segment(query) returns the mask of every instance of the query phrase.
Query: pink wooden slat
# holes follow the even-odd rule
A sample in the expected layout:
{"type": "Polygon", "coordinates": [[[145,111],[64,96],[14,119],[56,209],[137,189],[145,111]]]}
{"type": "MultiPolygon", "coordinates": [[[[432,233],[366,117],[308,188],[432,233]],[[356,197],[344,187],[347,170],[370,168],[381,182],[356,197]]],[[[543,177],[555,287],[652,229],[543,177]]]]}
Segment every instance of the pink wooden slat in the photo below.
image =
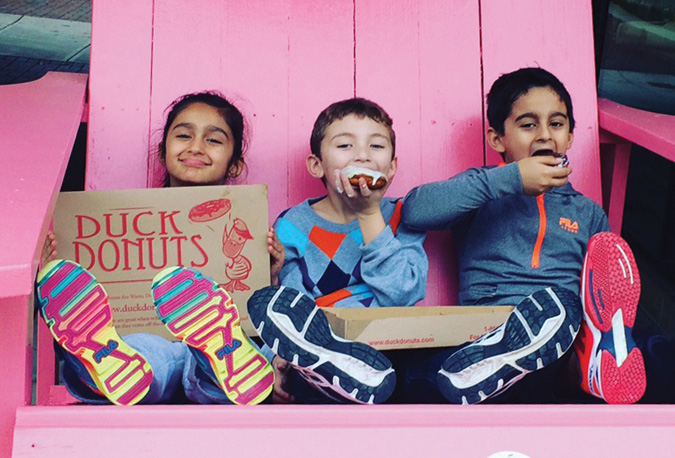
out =
{"type": "Polygon", "coordinates": [[[601,132],[601,142],[603,158],[603,190],[606,200],[605,205],[613,232],[620,233],[622,222],[631,145],[634,143],[652,151],[671,161],[675,161],[675,116],[653,113],[625,106],[606,99],[600,99],[598,103],[601,132]]]}
{"type": "Polygon", "coordinates": [[[662,156],[671,161],[675,161],[675,116],[649,112],[625,106],[606,99],[599,99],[598,103],[600,127],[626,140],[639,145],[662,156]]]}
{"type": "Polygon", "coordinates": [[[600,148],[602,164],[602,175],[603,207],[608,217],[611,229],[614,233],[621,234],[625,196],[630,159],[631,149],[631,144],[620,138],[601,130],[600,133],[600,148]]]}
{"type": "Polygon", "coordinates": [[[89,103],[90,107],[86,180],[86,189],[121,189],[146,187],[151,63],[151,52],[153,17],[153,2],[149,0],[129,2],[125,0],[94,0],[92,11],[92,30],[89,103]]]}
{"type": "MultiPolygon", "coordinates": [[[[422,173],[421,183],[444,180],[471,167],[479,166],[483,164],[482,93],[480,68],[479,23],[477,2],[472,1],[419,1],[419,32],[420,114],[421,133],[420,144],[415,152],[419,157],[419,166],[422,173]]],[[[430,264],[425,305],[441,305],[456,304],[457,286],[456,258],[450,232],[429,232],[425,245],[430,264]]],[[[402,169],[403,173],[408,174],[409,170],[402,169]]]]}
{"type": "Polygon", "coordinates": [[[483,153],[482,98],[479,23],[477,2],[465,0],[419,2],[420,15],[419,36],[420,98],[421,141],[419,151],[423,182],[442,180],[483,163],[483,153]]]}
{"type": "MultiPolygon", "coordinates": [[[[356,3],[356,92],[382,104],[392,115],[397,136],[398,173],[388,193],[393,196],[402,195],[420,183],[446,179],[472,166],[482,165],[482,125],[478,12],[476,3],[463,0],[448,2],[420,2],[411,0],[401,2],[395,9],[386,1],[364,1],[356,3]]],[[[456,303],[456,273],[452,257],[449,233],[431,234],[426,245],[431,265],[425,304],[444,305],[456,303]]]]}
{"type": "Polygon", "coordinates": [[[0,236],[0,332],[3,337],[0,353],[3,369],[0,379],[0,457],[9,457],[15,408],[30,403],[31,396],[32,322],[32,298],[33,286],[44,239],[83,111],[86,75],[58,73],[48,73],[45,77],[34,82],[16,85],[0,86],[0,130],[3,140],[2,152],[4,159],[3,178],[0,182],[2,225],[0,236]]]}
{"type": "Polygon", "coordinates": [[[269,183],[270,214],[274,215],[287,206],[288,94],[288,2],[267,2],[260,0],[245,2],[210,0],[201,2],[197,9],[190,3],[175,1],[159,2],[155,7],[155,32],[153,48],[152,113],[152,129],[160,129],[163,125],[163,111],[170,101],[184,93],[212,89],[220,90],[243,111],[251,126],[251,142],[247,161],[249,168],[246,183],[269,183]],[[189,31],[184,30],[187,23],[189,31]]]}
{"type": "Polygon", "coordinates": [[[0,213],[2,217],[2,230],[0,241],[0,297],[26,296],[31,294],[39,256],[56,198],[79,125],[84,104],[84,89],[86,82],[86,75],[59,73],[50,73],[35,82],[0,87],[0,115],[3,140],[3,178],[0,182],[3,197],[0,201],[0,213]]]}
{"type": "Polygon", "coordinates": [[[257,406],[253,407],[221,406],[159,406],[124,408],[96,406],[18,409],[13,457],[71,457],[95,450],[98,457],[141,456],[221,455],[225,449],[228,456],[261,456],[296,457],[311,452],[326,457],[365,456],[372,457],[408,457],[412,456],[485,458],[498,451],[518,451],[530,457],[545,458],[567,458],[571,456],[589,456],[621,458],[639,456],[670,457],[675,443],[675,411],[667,406],[431,406],[257,406]]]}
{"type": "MultiPolygon", "coordinates": [[[[572,97],[577,125],[574,132],[574,143],[568,155],[574,171],[570,179],[576,189],[601,204],[600,169],[598,144],[597,103],[593,46],[591,1],[560,2],[553,0],[543,0],[535,3],[525,0],[512,0],[496,1],[481,0],[482,26],[482,47],[485,93],[499,75],[526,66],[540,66],[554,73],[566,86],[572,97]]],[[[488,147],[487,163],[496,163],[500,161],[500,157],[488,147]]]]}
{"type": "Polygon", "coordinates": [[[55,362],[56,358],[53,349],[53,345],[54,339],[43,320],[37,319],[37,328],[33,330],[37,335],[36,341],[37,349],[37,357],[34,362],[36,366],[36,405],[49,405],[50,392],[55,382],[55,362]]]}
{"type": "MultiPolygon", "coordinates": [[[[343,0],[328,2],[309,2],[302,0],[291,0],[289,17],[288,66],[288,146],[287,169],[288,197],[287,206],[295,205],[309,197],[324,195],[326,191],[321,181],[310,176],[306,168],[305,159],[310,152],[309,141],[314,122],[321,111],[332,103],[354,96],[353,22],[354,0],[343,0]]],[[[274,212],[275,203],[271,205],[271,215],[275,217],[279,214],[274,212]]],[[[275,188],[281,184],[274,183],[275,188]]],[[[273,151],[267,151],[268,156],[273,151]]]]}
{"type": "Polygon", "coordinates": [[[15,412],[17,407],[29,405],[31,401],[31,372],[32,346],[28,343],[32,338],[32,308],[32,302],[29,295],[20,297],[0,297],[0,331],[3,337],[3,343],[0,347],[0,359],[3,365],[3,370],[0,376],[0,458],[7,458],[11,456],[12,438],[15,420],[15,412]]]}
{"type": "Polygon", "coordinates": [[[422,173],[420,166],[420,142],[421,135],[420,108],[419,15],[418,1],[414,0],[399,1],[394,9],[387,0],[360,0],[355,2],[355,24],[356,52],[355,71],[356,95],[368,98],[380,104],[390,115],[394,122],[393,126],[396,132],[396,144],[399,171],[388,191],[389,196],[402,196],[416,184],[421,183],[422,173]],[[398,33],[391,33],[394,29],[398,33]]]}

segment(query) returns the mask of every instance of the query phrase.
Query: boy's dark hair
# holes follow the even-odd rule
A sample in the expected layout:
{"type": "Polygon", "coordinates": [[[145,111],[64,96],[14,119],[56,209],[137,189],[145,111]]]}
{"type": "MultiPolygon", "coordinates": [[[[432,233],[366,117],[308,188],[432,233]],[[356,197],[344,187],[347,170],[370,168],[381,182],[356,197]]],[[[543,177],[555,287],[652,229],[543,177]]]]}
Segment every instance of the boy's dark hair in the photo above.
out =
{"type": "Polygon", "coordinates": [[[570,130],[572,133],[575,125],[571,96],[561,81],[551,73],[541,68],[529,67],[501,75],[493,84],[487,96],[487,116],[489,124],[499,135],[504,135],[504,123],[511,113],[512,108],[517,99],[533,88],[544,87],[551,88],[560,98],[566,107],[570,130]]]}
{"type": "MultiPolygon", "coordinates": [[[[232,167],[239,162],[244,166],[244,161],[243,156],[248,147],[246,131],[247,127],[243,116],[239,109],[235,106],[220,93],[216,91],[205,91],[203,92],[193,93],[184,95],[173,101],[165,111],[169,111],[163,130],[161,143],[159,144],[158,153],[160,162],[164,165],[166,158],[166,142],[170,127],[180,113],[193,104],[198,103],[202,103],[210,106],[216,109],[227,124],[232,132],[233,136],[233,153],[228,166],[228,173],[232,172],[232,167]]],[[[166,172],[163,183],[165,187],[169,187],[170,176],[166,172]]]]}
{"type": "Polygon", "coordinates": [[[393,122],[391,118],[383,108],[374,102],[363,98],[351,98],[334,103],[329,106],[320,113],[314,124],[310,140],[311,153],[321,160],[321,143],[325,135],[326,130],[330,124],[352,114],[362,118],[366,117],[385,126],[388,130],[390,141],[392,145],[392,159],[395,155],[395,133],[392,126],[393,122]]]}

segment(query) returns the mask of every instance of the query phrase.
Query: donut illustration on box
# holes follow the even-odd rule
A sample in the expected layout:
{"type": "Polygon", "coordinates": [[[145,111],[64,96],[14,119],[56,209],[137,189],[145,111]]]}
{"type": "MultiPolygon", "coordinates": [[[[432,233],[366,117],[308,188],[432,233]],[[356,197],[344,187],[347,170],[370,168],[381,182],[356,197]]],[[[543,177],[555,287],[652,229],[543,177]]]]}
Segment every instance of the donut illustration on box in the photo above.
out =
{"type": "Polygon", "coordinates": [[[225,274],[230,281],[222,286],[227,292],[242,291],[246,291],[251,288],[243,282],[250,274],[252,265],[249,259],[242,255],[241,253],[247,241],[253,239],[245,222],[239,218],[235,218],[232,225],[229,230],[226,223],[223,235],[223,244],[222,249],[225,256],[230,259],[231,263],[226,263],[225,270],[225,274]]]}
{"type": "MultiPolygon", "coordinates": [[[[234,218],[232,225],[228,228],[228,223],[225,223],[222,241],[222,252],[228,260],[225,264],[225,275],[230,281],[221,285],[227,292],[247,291],[251,288],[243,282],[249,277],[253,265],[250,260],[241,254],[246,242],[253,239],[246,223],[238,218],[234,218]]],[[[217,199],[204,202],[193,207],[190,211],[188,217],[192,222],[210,222],[227,214],[231,208],[231,202],[227,199],[217,199]]]]}
{"type": "Polygon", "coordinates": [[[206,201],[192,207],[188,215],[189,219],[194,222],[210,222],[228,213],[231,208],[231,202],[227,199],[217,199],[215,200],[206,201]]]}

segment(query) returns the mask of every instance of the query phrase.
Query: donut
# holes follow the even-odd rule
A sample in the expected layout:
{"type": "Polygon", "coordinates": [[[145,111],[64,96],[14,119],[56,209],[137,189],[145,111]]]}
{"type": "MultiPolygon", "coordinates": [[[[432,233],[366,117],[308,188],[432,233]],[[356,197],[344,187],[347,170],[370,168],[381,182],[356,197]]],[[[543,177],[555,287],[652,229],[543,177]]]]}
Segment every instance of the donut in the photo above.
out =
{"type": "Polygon", "coordinates": [[[341,174],[347,176],[350,182],[353,187],[359,187],[359,180],[362,176],[370,190],[375,190],[383,188],[387,183],[387,178],[381,173],[375,170],[353,166],[343,168],[341,174]]]}
{"type": "Polygon", "coordinates": [[[551,156],[561,158],[563,159],[563,162],[557,165],[557,167],[565,167],[569,164],[569,160],[565,154],[558,153],[550,149],[544,149],[536,151],[531,155],[536,156],[551,156]]]}
{"type": "Polygon", "coordinates": [[[192,207],[188,215],[189,219],[194,222],[206,222],[214,220],[226,214],[231,208],[231,203],[228,199],[222,199],[206,201],[192,207]]]}

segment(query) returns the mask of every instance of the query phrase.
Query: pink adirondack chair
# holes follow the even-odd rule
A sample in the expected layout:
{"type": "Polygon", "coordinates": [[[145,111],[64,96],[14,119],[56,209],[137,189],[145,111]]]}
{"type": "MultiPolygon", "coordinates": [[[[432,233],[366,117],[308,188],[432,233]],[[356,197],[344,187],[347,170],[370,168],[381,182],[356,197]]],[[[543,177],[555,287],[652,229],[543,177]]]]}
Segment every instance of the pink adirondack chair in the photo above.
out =
{"type": "MultiPolygon", "coordinates": [[[[382,104],[394,118],[398,141],[399,171],[389,195],[401,195],[417,184],[446,178],[467,168],[499,161],[498,155],[483,145],[483,96],[500,73],[537,64],[557,74],[572,93],[578,124],[570,158],[576,168],[572,180],[576,188],[598,202],[602,200],[601,174],[613,230],[619,231],[627,166],[625,143],[638,142],[659,152],[675,145],[673,135],[657,140],[648,114],[626,115],[623,107],[602,100],[600,114],[609,168],[601,173],[590,2],[455,0],[339,0],[324,4],[300,1],[166,0],[94,1],[88,111],[87,189],[143,188],[154,180],[149,151],[167,104],[179,94],[205,89],[219,89],[234,99],[253,123],[247,183],[269,183],[270,217],[323,189],[303,171],[311,126],[318,112],[331,102],[354,95],[368,97],[382,104]]],[[[43,240],[83,108],[84,80],[80,75],[50,74],[35,83],[0,88],[0,111],[9,135],[9,150],[29,160],[9,160],[0,211],[4,218],[0,241],[0,359],[5,366],[0,378],[0,456],[170,456],[204,454],[290,457],[312,453],[324,456],[443,456],[486,457],[498,451],[515,450],[532,457],[670,455],[675,439],[675,408],[668,406],[330,406],[150,406],[118,407],[50,405],[49,362],[39,368],[38,406],[30,406],[32,285],[43,240]]],[[[428,243],[432,266],[425,305],[453,305],[456,301],[456,275],[448,234],[431,234],[428,243]]],[[[673,132],[674,117],[660,117],[673,132]]]]}

